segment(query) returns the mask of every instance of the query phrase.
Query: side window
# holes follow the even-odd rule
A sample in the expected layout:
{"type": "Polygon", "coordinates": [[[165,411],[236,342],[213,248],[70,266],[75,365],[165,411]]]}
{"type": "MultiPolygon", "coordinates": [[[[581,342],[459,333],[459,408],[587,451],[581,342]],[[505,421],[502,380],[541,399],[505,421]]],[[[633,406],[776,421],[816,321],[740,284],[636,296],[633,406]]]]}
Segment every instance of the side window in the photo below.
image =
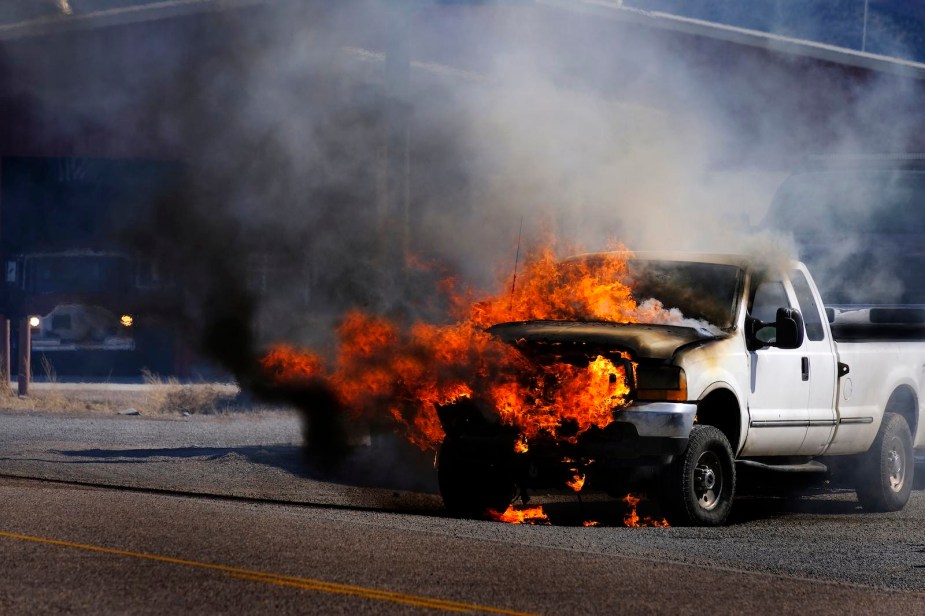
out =
{"type": "Polygon", "coordinates": [[[821,311],[812,293],[810,286],[803,273],[798,270],[794,270],[790,272],[790,279],[794,289],[804,319],[807,338],[812,341],[821,341],[825,337],[823,324],[821,318],[821,311]]]}
{"type": "Polygon", "coordinates": [[[777,309],[783,307],[789,308],[790,304],[786,292],[784,285],[781,281],[765,281],[760,283],[755,291],[750,311],[751,316],[763,322],[775,322],[777,309]]]}

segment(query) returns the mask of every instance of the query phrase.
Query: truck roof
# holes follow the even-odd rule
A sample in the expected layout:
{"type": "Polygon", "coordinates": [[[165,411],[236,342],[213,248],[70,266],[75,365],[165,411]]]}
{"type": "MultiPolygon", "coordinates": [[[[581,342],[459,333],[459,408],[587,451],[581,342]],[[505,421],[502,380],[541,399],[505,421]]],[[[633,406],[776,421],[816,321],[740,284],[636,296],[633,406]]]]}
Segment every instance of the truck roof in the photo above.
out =
{"type": "MultiPolygon", "coordinates": [[[[722,265],[732,265],[745,268],[760,265],[769,265],[776,260],[780,263],[781,259],[776,255],[761,255],[757,254],[751,255],[740,253],[707,253],[672,251],[608,251],[584,253],[571,256],[565,261],[586,259],[590,257],[610,255],[624,255],[633,260],[670,261],[717,264],[722,265]]],[[[786,258],[782,265],[791,266],[797,262],[786,258]]]]}

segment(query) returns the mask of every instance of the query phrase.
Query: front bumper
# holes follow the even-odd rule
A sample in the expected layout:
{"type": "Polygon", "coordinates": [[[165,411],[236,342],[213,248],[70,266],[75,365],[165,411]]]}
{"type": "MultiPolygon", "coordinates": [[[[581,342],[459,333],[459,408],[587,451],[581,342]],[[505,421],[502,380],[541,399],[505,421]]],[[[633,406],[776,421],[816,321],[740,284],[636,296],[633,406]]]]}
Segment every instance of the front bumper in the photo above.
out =
{"type": "MultiPolygon", "coordinates": [[[[685,451],[694,423],[697,407],[695,403],[679,402],[637,402],[615,413],[613,422],[601,429],[593,428],[574,438],[541,438],[530,442],[528,453],[515,456],[522,459],[547,460],[557,464],[563,457],[593,459],[600,463],[611,462],[624,465],[660,465],[669,463],[673,457],[685,451]]],[[[516,432],[478,419],[470,413],[468,422],[464,413],[453,423],[443,421],[447,434],[467,442],[472,457],[512,452],[516,432]]]]}
{"type": "Polygon", "coordinates": [[[670,463],[671,459],[685,450],[693,426],[697,408],[694,403],[654,402],[645,403],[639,402],[617,412],[613,422],[603,429],[590,431],[580,437],[576,446],[583,455],[603,463],[611,462],[633,465],[660,465],[670,463]]]}
{"type": "Polygon", "coordinates": [[[686,449],[696,414],[696,404],[683,402],[638,402],[616,412],[612,423],[603,428],[594,428],[572,438],[560,434],[560,438],[538,438],[530,441],[526,453],[515,453],[514,445],[517,434],[513,429],[487,422],[472,408],[469,413],[460,413],[453,422],[447,421],[452,416],[445,412],[443,418],[448,440],[452,439],[458,448],[457,455],[467,458],[474,464],[489,463],[494,466],[510,468],[521,487],[561,487],[577,473],[582,474],[587,470],[606,481],[615,477],[630,480],[638,474],[649,472],[668,464],[686,449]]]}
{"type": "Polygon", "coordinates": [[[617,412],[614,420],[614,424],[628,424],[634,426],[639,437],[646,438],[650,437],[671,438],[687,438],[692,430],[697,409],[697,405],[693,403],[665,402],[637,402],[617,412]]]}

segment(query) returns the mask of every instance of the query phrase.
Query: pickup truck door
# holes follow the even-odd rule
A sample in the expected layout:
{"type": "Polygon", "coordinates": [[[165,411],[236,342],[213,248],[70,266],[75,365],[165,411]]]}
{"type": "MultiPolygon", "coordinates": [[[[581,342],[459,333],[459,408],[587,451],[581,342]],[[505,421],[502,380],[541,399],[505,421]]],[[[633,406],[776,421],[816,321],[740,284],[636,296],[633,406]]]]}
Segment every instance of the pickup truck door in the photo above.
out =
{"type": "Polygon", "coordinates": [[[809,382],[808,429],[803,444],[797,453],[801,455],[819,455],[827,448],[833,436],[837,421],[835,404],[838,376],[837,358],[833,342],[823,319],[822,303],[803,271],[796,269],[789,273],[789,278],[805,323],[805,339],[800,351],[804,372],[803,377],[809,382]]]}
{"type": "MultiPolygon", "coordinates": [[[[749,352],[750,374],[750,390],[748,394],[749,425],[745,443],[740,453],[745,456],[782,455],[797,455],[803,445],[809,426],[810,381],[805,377],[804,365],[806,339],[802,348],[796,349],[764,348],[749,352]]],[[[795,306],[795,298],[789,281],[778,279],[766,279],[759,284],[752,295],[749,307],[749,315],[764,322],[773,322],[778,308],[795,306]]]]}

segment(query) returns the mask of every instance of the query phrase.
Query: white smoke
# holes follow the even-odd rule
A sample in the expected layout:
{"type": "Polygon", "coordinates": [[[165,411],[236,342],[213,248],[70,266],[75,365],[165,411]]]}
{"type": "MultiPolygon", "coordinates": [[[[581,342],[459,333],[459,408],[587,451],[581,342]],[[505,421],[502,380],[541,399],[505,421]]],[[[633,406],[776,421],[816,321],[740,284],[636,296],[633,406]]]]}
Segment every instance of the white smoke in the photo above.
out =
{"type": "MultiPolygon", "coordinates": [[[[262,264],[257,314],[265,336],[313,341],[350,305],[409,311],[433,294],[430,278],[410,280],[391,259],[404,249],[400,229],[408,228],[408,248],[476,286],[490,286],[512,269],[519,236],[524,251],[554,235],[564,251],[605,249],[618,241],[629,248],[794,254],[788,239],[748,232],[764,216],[778,183],[809,153],[907,150],[921,109],[921,85],[914,79],[853,69],[731,43],[705,35],[683,35],[607,2],[553,2],[471,5],[418,3],[396,15],[397,2],[368,2],[268,3],[194,19],[158,22],[114,53],[52,37],[45,45],[8,44],[5,68],[38,109],[52,110],[41,129],[66,133],[124,122],[145,128],[137,143],[114,137],[116,156],[133,149],[181,159],[191,170],[195,189],[184,196],[182,210],[198,213],[187,234],[155,227],[162,251],[181,256],[187,270],[202,269],[197,281],[210,281],[217,269],[227,272],[222,284],[253,283],[252,261],[262,264]],[[388,183],[396,178],[388,162],[403,158],[388,141],[397,114],[407,113],[409,132],[407,210],[386,202],[388,183]],[[407,85],[387,66],[403,40],[410,56],[407,85]]],[[[205,305],[196,317],[206,319],[213,307],[205,305]]]]}

